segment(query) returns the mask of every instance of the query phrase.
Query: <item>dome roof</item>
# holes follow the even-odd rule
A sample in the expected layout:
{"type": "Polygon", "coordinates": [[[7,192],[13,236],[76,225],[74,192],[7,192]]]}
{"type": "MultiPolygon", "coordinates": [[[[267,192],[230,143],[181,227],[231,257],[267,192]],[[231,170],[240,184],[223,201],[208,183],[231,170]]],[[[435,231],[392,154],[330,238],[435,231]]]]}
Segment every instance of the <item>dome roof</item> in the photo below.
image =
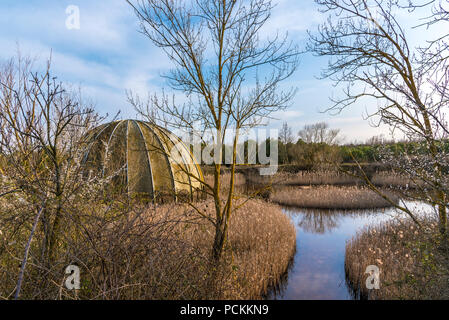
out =
{"type": "Polygon", "coordinates": [[[193,199],[194,194],[202,188],[203,175],[199,166],[186,145],[176,136],[164,128],[148,122],[133,120],[123,120],[104,124],[94,129],[89,133],[87,150],[83,161],[88,170],[99,170],[104,177],[113,176],[111,186],[115,192],[126,192],[130,195],[140,194],[148,196],[152,199],[166,198],[167,196],[176,200],[180,195],[188,195],[193,199]]]}

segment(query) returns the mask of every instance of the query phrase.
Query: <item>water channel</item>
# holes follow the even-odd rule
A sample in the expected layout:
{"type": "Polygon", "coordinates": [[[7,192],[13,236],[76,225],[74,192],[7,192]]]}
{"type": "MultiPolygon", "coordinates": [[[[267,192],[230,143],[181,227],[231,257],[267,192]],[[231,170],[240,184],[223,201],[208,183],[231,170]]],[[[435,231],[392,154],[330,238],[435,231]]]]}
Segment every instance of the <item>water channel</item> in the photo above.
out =
{"type": "MultiPolygon", "coordinates": [[[[394,208],[382,209],[353,211],[319,210],[312,210],[288,208],[284,208],[284,212],[290,217],[295,225],[297,234],[297,247],[294,259],[282,286],[269,295],[268,299],[287,299],[292,300],[315,299],[336,299],[341,300],[352,299],[351,292],[346,283],[344,265],[346,241],[350,239],[365,226],[380,223],[389,219],[396,219],[400,216],[394,208]]],[[[423,211],[423,204],[410,202],[406,204],[415,211],[423,211]]]]}

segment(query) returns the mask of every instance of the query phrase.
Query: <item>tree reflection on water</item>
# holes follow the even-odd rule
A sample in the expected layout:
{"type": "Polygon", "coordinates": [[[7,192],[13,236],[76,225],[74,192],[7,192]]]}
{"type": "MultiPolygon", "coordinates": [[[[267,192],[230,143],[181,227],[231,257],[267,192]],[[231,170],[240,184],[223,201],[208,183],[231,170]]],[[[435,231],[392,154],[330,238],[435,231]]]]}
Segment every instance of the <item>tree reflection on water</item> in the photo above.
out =
{"type": "Polygon", "coordinates": [[[376,213],[385,211],[381,209],[371,210],[348,210],[344,211],[340,210],[304,209],[300,209],[301,214],[298,214],[298,209],[286,208],[285,212],[291,215],[295,215],[297,226],[303,230],[304,232],[316,234],[324,234],[329,233],[340,227],[340,221],[344,218],[363,218],[376,213]]]}

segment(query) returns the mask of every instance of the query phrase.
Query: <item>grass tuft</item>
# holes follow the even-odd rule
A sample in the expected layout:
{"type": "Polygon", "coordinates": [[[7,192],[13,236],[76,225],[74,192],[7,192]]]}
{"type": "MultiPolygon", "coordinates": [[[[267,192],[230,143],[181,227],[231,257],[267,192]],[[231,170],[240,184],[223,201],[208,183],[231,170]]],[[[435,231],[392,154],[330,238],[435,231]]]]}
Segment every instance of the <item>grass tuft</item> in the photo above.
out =
{"type": "Polygon", "coordinates": [[[375,226],[367,227],[346,244],[345,267],[347,282],[352,289],[355,298],[374,299],[449,299],[449,249],[448,244],[443,242],[439,234],[437,221],[428,218],[422,222],[424,228],[420,229],[409,219],[401,221],[391,221],[375,226]],[[368,265],[374,265],[380,268],[380,290],[368,290],[365,283],[368,276],[365,272],[368,265]]]}

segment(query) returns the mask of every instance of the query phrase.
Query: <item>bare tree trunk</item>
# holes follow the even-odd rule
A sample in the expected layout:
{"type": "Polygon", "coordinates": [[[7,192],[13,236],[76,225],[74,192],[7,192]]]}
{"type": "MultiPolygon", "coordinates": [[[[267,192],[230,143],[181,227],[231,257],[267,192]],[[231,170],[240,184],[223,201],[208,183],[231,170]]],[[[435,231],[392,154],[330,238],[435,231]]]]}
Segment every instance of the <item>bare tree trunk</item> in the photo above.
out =
{"type": "Polygon", "coordinates": [[[35,218],[35,219],[29,238],[25,248],[24,256],[19,274],[16,291],[15,294],[15,299],[16,301],[19,297],[23,280],[24,273],[28,259],[29,250],[31,245],[32,240],[37,226],[38,222],[43,211],[44,207],[42,207],[38,212],[35,218]]]}
{"type": "MultiPolygon", "coordinates": [[[[52,151],[52,155],[55,169],[54,183],[55,191],[55,198],[57,205],[56,204],[55,216],[51,230],[48,250],[49,265],[52,265],[56,258],[56,251],[59,235],[59,231],[61,222],[62,200],[61,198],[63,194],[62,190],[60,168],[58,156],[55,146],[52,151]]],[[[55,137],[54,145],[57,146],[57,141],[55,137]]]]}
{"type": "MultiPolygon", "coordinates": [[[[443,171],[439,162],[438,156],[438,152],[431,123],[429,118],[429,114],[425,106],[421,102],[419,105],[421,112],[423,116],[425,127],[425,135],[429,144],[430,153],[435,164],[434,167],[436,176],[437,186],[438,186],[436,198],[433,202],[438,203],[439,220],[440,228],[440,232],[445,238],[447,235],[447,218],[446,207],[447,203],[446,198],[446,193],[442,189],[440,183],[442,177],[443,171]]],[[[415,93],[417,97],[418,95],[417,89],[415,93]]]]}
{"type": "Polygon", "coordinates": [[[222,210],[220,193],[221,187],[221,163],[216,163],[215,166],[214,179],[215,177],[214,186],[214,197],[216,214],[215,235],[213,245],[213,253],[212,255],[214,260],[217,261],[221,259],[222,252],[224,244],[225,238],[223,232],[223,226],[225,223],[223,216],[222,210]]]}
{"type": "Polygon", "coordinates": [[[439,216],[440,228],[440,232],[444,237],[448,237],[448,230],[447,215],[446,202],[447,204],[446,194],[442,191],[440,191],[438,197],[440,201],[440,203],[438,206],[439,216]]]}
{"type": "Polygon", "coordinates": [[[238,139],[238,130],[234,139],[233,148],[233,157],[231,167],[231,172],[229,189],[228,194],[227,202],[223,211],[220,215],[220,224],[217,224],[216,231],[213,248],[213,254],[214,260],[220,260],[227,240],[227,235],[229,226],[229,222],[232,212],[233,198],[235,186],[235,175],[236,159],[238,139]]]}
{"type": "Polygon", "coordinates": [[[222,256],[223,251],[226,240],[225,228],[227,225],[222,217],[221,221],[218,222],[216,226],[216,230],[215,235],[213,246],[213,260],[216,262],[220,261],[222,256]]]}
{"type": "Polygon", "coordinates": [[[59,232],[61,220],[61,214],[60,209],[56,211],[55,219],[53,223],[53,225],[51,229],[51,233],[48,250],[49,250],[48,255],[49,265],[52,265],[56,258],[56,252],[57,244],[59,236],[59,232]]]}

